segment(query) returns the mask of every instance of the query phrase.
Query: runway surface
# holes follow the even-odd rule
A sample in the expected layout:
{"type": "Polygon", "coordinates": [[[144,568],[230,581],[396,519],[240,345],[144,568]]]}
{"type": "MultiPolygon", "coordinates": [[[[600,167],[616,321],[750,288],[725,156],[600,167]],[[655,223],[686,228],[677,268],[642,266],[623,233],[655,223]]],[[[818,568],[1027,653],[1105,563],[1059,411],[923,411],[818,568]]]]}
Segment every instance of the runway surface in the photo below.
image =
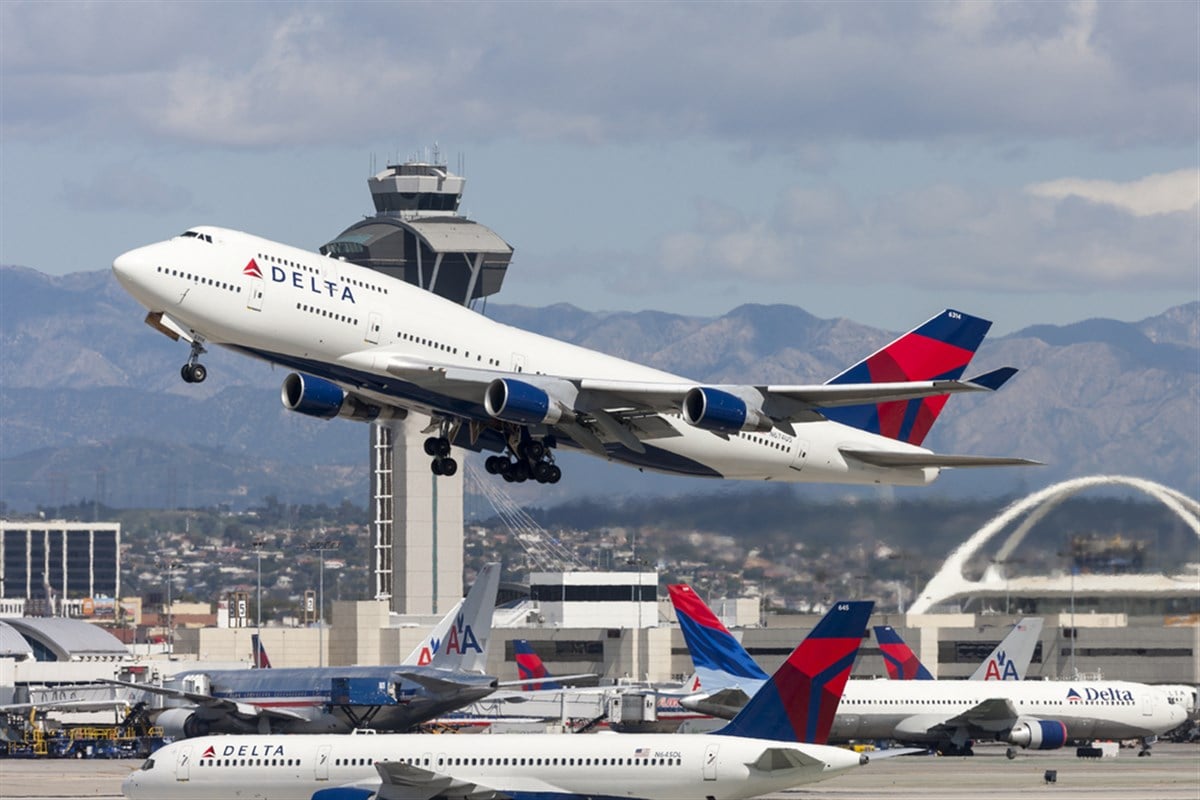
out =
{"type": "MultiPolygon", "coordinates": [[[[1138,758],[1135,750],[1122,750],[1117,759],[1085,760],[1074,758],[1074,750],[1040,753],[1023,753],[1011,761],[1005,758],[1003,748],[978,747],[974,758],[904,757],[876,761],[858,770],[816,785],[767,796],[776,800],[815,798],[842,800],[881,798],[935,798],[942,800],[1007,800],[1011,798],[1067,797],[1094,800],[1197,800],[1200,796],[1200,745],[1156,744],[1152,758],[1138,758]],[[1048,769],[1057,771],[1057,783],[1047,784],[1043,777],[1048,769]]],[[[120,783],[141,761],[82,761],[48,760],[0,760],[0,799],[45,800],[67,798],[120,798],[120,783]]]]}

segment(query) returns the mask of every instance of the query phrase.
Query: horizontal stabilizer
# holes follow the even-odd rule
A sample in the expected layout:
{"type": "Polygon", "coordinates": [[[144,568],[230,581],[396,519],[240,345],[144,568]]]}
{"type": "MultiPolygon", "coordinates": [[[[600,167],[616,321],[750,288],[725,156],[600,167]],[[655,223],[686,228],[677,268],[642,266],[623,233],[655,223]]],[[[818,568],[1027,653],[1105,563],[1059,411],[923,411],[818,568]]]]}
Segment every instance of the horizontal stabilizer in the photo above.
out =
{"type": "Polygon", "coordinates": [[[748,766],[757,771],[768,773],[785,770],[809,768],[823,765],[823,762],[803,752],[797,748],[778,748],[774,747],[763,750],[761,756],[748,766]]]}
{"type": "Polygon", "coordinates": [[[973,378],[968,381],[968,383],[975,384],[995,392],[1019,371],[1013,367],[1003,367],[973,378]]]}
{"type": "Polygon", "coordinates": [[[933,453],[913,453],[867,450],[839,449],[843,455],[874,466],[889,468],[903,468],[907,467],[920,468],[953,468],[1011,466],[1042,466],[1043,462],[1020,458],[964,455],[949,455],[933,453]]]}

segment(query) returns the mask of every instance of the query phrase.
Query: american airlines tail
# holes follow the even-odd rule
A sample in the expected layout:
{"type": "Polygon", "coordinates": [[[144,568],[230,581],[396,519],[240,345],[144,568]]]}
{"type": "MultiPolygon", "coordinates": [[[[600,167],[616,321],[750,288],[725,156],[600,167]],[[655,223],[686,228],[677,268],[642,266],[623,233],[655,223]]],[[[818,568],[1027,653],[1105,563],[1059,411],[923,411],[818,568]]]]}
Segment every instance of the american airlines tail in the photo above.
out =
{"type": "Polygon", "coordinates": [[[518,676],[527,690],[558,690],[563,688],[562,684],[553,679],[539,656],[527,640],[517,639],[513,641],[515,658],[518,669],[518,676]]]}
{"type": "Polygon", "coordinates": [[[1022,618],[981,664],[971,676],[971,680],[1024,680],[1038,644],[1043,625],[1043,618],[1022,618]]]}
{"type": "Polygon", "coordinates": [[[933,680],[934,676],[920,661],[892,626],[875,626],[873,629],[883,657],[889,678],[896,680],[933,680]]]}
{"type": "MultiPolygon", "coordinates": [[[[991,326],[991,322],[962,312],[947,309],[830,380],[826,385],[936,380],[959,380],[991,326]]],[[[947,402],[949,395],[823,409],[825,418],[865,431],[920,446],[947,402]]],[[[1014,374],[1013,370],[988,373],[997,382],[995,388],[1014,374]]]]}
{"type": "Polygon", "coordinates": [[[836,711],[860,646],[874,605],[872,601],[837,602],[733,720],[715,733],[722,735],[822,744],[827,741],[836,711]]]}

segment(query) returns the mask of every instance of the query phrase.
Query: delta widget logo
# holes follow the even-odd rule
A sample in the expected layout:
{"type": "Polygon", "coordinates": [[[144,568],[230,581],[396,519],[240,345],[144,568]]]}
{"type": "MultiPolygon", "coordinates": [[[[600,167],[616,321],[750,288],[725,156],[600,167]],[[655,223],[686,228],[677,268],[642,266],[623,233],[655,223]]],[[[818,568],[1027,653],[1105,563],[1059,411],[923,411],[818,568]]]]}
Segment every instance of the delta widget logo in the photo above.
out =
{"type": "Polygon", "coordinates": [[[257,264],[255,259],[251,259],[243,270],[243,274],[254,278],[262,279],[263,275],[261,270],[257,264]]]}

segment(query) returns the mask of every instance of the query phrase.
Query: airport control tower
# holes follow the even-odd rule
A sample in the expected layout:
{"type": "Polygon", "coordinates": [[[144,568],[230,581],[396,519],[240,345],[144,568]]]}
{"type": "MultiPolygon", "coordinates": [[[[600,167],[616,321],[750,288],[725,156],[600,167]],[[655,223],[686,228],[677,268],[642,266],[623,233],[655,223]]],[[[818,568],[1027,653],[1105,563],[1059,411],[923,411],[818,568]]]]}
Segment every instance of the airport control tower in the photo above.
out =
{"type": "MultiPolygon", "coordinates": [[[[368,180],[376,213],[350,226],[320,249],[322,253],[380,271],[467,306],[500,291],[514,249],[491,229],[458,214],[465,178],[452,174],[435,153],[430,161],[415,160],[391,165],[368,180]]],[[[443,614],[463,596],[463,473],[438,478],[430,470],[430,459],[423,448],[429,417],[410,415],[406,420],[371,423],[371,495],[375,600],[387,601],[391,612],[410,615],[443,614]]]]}

